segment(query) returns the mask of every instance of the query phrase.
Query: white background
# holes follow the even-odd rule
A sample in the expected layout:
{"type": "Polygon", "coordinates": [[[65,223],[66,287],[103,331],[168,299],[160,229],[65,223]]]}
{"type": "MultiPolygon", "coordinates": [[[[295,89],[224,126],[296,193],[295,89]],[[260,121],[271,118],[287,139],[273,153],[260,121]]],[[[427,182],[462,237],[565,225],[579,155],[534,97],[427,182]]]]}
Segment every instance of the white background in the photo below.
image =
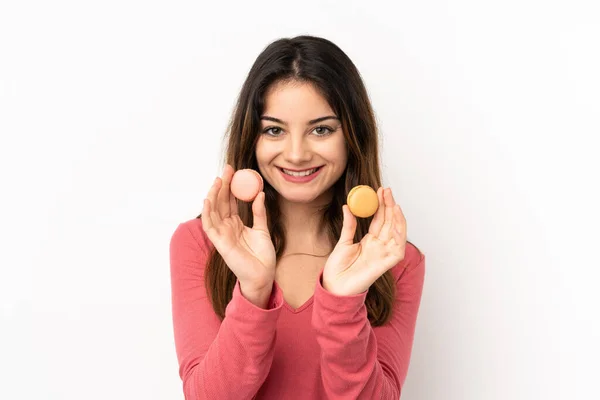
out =
{"type": "Polygon", "coordinates": [[[410,370],[401,398],[422,400],[597,399],[600,347],[598,249],[600,64],[600,16],[593,1],[480,0],[243,2],[153,1],[12,1],[0,2],[0,399],[183,399],[171,326],[168,242],[178,223],[196,217],[209,185],[220,168],[222,138],[238,91],[254,59],[271,40],[305,33],[323,36],[335,42],[351,57],[363,75],[381,126],[385,184],[392,186],[408,220],[409,238],[428,255],[427,274],[410,370]]]}

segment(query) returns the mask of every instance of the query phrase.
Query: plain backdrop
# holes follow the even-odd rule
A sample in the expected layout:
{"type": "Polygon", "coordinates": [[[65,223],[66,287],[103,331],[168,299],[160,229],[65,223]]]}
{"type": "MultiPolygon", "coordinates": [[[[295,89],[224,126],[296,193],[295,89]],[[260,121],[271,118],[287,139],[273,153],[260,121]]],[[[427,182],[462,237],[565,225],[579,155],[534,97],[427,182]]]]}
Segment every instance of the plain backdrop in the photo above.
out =
{"type": "Polygon", "coordinates": [[[197,216],[209,185],[221,168],[222,139],[236,96],[256,56],[274,39],[304,34],[324,36],[339,45],[361,70],[380,125],[385,186],[391,186],[408,219],[408,236],[429,258],[411,365],[401,399],[416,400],[597,399],[600,351],[598,238],[600,101],[600,14],[594,1],[482,0],[362,1],[101,1],[10,1],[0,2],[0,399],[96,400],[115,399],[183,399],[172,335],[168,243],[177,224],[197,216]]]}

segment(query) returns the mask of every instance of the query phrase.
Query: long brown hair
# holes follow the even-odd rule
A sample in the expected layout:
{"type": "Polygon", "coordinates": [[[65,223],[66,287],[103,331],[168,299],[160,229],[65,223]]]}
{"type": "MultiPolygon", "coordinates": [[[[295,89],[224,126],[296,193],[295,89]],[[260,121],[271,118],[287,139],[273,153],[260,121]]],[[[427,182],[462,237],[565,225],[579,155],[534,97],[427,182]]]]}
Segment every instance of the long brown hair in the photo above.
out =
{"type": "MultiPolygon", "coordinates": [[[[333,200],[323,210],[322,226],[327,230],[332,244],[338,243],[343,221],[342,206],[350,189],[359,184],[377,188],[381,186],[378,144],[378,130],[368,95],[358,70],[346,54],[335,44],[325,39],[312,36],[299,36],[294,38],[277,40],[266,47],[253,64],[239,94],[226,135],[226,162],[236,170],[250,168],[258,171],[255,150],[260,130],[260,117],[264,109],[266,92],[273,84],[285,81],[309,83],[324,97],[341,121],[348,153],[347,169],[333,187],[333,200]]],[[[222,320],[237,279],[214,247],[205,272],[205,286],[215,312],[222,320]]],[[[365,302],[370,323],[374,326],[384,325],[391,316],[395,295],[395,281],[389,270],[374,282],[369,289],[365,302]]],[[[278,259],[285,249],[286,241],[277,203],[277,192],[265,180],[264,187],[268,225],[278,259]]],[[[253,226],[253,217],[250,203],[238,202],[239,216],[246,226],[253,226]]],[[[372,218],[357,219],[355,240],[359,242],[368,231],[372,218]]]]}

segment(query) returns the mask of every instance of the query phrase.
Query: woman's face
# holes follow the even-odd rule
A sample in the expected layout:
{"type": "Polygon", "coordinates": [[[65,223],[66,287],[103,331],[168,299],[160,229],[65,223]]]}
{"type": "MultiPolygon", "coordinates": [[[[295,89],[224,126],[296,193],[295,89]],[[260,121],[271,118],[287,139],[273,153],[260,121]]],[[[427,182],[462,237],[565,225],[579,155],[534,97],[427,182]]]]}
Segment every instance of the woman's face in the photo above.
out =
{"type": "Polygon", "coordinates": [[[265,109],[261,119],[261,128],[256,148],[256,156],[260,173],[283,198],[290,202],[309,203],[328,195],[328,190],[342,176],[347,164],[347,154],[344,136],[340,122],[325,99],[309,83],[276,83],[267,91],[265,109]]]}

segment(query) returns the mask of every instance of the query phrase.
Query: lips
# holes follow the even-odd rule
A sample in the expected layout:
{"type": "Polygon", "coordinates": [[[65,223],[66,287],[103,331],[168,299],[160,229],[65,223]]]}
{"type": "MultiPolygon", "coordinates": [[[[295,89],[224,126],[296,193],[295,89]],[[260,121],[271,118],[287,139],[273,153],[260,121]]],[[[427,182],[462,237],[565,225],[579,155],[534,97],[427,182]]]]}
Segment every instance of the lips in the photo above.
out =
{"type": "Polygon", "coordinates": [[[320,173],[322,169],[322,166],[312,168],[300,170],[293,170],[285,168],[278,167],[281,175],[286,181],[294,183],[306,183],[311,181],[317,177],[320,173]]]}
{"type": "Polygon", "coordinates": [[[316,167],[314,168],[307,169],[301,170],[295,170],[283,168],[280,168],[281,171],[289,176],[300,177],[308,176],[316,172],[317,172],[320,167],[316,167]]]}

